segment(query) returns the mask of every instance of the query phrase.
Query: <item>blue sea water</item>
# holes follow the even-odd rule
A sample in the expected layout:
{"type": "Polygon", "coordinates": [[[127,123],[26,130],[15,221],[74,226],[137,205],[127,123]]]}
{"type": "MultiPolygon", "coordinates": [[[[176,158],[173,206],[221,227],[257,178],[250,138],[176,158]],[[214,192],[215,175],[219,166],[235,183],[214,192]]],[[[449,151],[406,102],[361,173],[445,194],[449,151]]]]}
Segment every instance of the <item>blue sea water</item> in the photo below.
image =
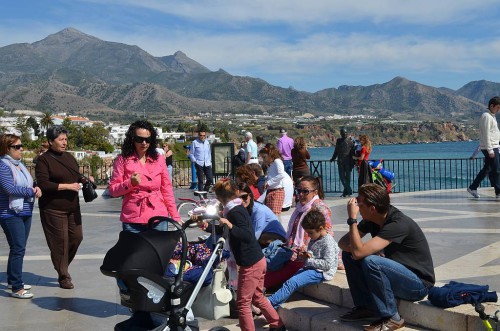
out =
{"type": "MultiPolygon", "coordinates": [[[[370,160],[387,159],[446,159],[469,158],[477,147],[479,143],[478,141],[468,141],[464,142],[448,142],[438,143],[416,144],[381,145],[375,145],[370,156],[370,160]]],[[[311,155],[311,160],[329,160],[334,152],[334,146],[331,147],[309,148],[308,149],[311,155]]],[[[482,156],[482,153],[477,156],[482,156]]]]}
{"type": "MultiPolygon", "coordinates": [[[[369,160],[384,160],[383,167],[394,174],[393,184],[394,192],[403,192],[467,187],[482,166],[482,153],[478,154],[476,160],[468,160],[479,144],[478,140],[465,142],[452,142],[417,144],[383,145],[374,146],[369,160]]],[[[310,162],[315,174],[323,177],[326,192],[337,192],[342,189],[337,175],[336,162],[310,162]]],[[[334,151],[333,147],[313,148],[308,149],[311,155],[311,161],[329,161],[334,151]]],[[[353,183],[357,183],[357,171],[353,171],[353,183]]],[[[485,180],[484,185],[488,185],[485,180]]]]}

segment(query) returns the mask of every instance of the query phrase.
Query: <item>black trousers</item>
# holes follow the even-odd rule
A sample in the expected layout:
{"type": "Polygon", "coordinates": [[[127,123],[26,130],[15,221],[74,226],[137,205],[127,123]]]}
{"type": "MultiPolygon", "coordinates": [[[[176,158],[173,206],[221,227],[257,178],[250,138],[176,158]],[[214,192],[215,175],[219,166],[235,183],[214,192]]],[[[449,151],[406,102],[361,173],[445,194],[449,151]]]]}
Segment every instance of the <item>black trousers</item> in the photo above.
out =
{"type": "Polygon", "coordinates": [[[212,166],[201,166],[195,163],[197,179],[198,183],[198,190],[208,190],[208,189],[213,183],[212,166]],[[206,181],[203,185],[203,181],[205,175],[206,181]]]}

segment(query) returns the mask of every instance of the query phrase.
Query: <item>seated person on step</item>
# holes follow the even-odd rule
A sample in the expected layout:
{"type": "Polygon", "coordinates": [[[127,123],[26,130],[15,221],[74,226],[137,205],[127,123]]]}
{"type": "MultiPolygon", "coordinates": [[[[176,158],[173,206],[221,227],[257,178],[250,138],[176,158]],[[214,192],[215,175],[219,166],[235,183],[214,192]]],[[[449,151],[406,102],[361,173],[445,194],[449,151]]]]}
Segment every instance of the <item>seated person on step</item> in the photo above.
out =
{"type": "Polygon", "coordinates": [[[416,301],[423,299],[435,282],[433,263],[428,243],[421,229],[416,222],[391,205],[388,192],[381,186],[374,184],[365,184],[360,187],[358,198],[351,198],[347,204],[349,232],[340,239],[339,245],[343,252],[342,257],[350,290],[355,306],[351,312],[341,316],[341,320],[348,321],[377,320],[364,329],[368,331],[375,330],[394,330],[404,327],[405,321],[399,314],[397,308],[397,299],[416,301]],[[372,238],[363,243],[362,238],[369,232],[372,238]],[[358,226],[356,218],[359,211],[362,219],[358,226]]]}
{"type": "Polygon", "coordinates": [[[298,258],[305,261],[304,266],[300,269],[288,280],[284,284],[279,290],[269,297],[269,300],[275,309],[276,309],[283,303],[298,289],[305,286],[317,284],[323,281],[332,279],[337,270],[339,248],[335,240],[326,230],[326,221],[324,216],[319,210],[311,210],[304,218],[301,225],[304,230],[310,237],[310,241],[306,250],[297,250],[298,258]]]}

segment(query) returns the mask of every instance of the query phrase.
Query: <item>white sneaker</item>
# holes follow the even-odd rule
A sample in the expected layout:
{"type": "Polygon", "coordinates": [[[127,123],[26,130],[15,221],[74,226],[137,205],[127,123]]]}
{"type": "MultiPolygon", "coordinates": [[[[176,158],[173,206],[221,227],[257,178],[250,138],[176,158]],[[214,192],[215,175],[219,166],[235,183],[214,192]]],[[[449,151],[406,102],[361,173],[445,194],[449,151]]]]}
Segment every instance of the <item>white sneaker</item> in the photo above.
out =
{"type": "Polygon", "coordinates": [[[473,196],[475,198],[480,198],[480,196],[477,191],[478,190],[473,190],[469,188],[467,188],[467,192],[473,196]]]}
{"type": "MultiPolygon", "coordinates": [[[[31,290],[32,286],[27,284],[24,284],[24,290],[31,290]]],[[[12,289],[12,285],[10,284],[7,285],[8,289],[12,289]]]]}

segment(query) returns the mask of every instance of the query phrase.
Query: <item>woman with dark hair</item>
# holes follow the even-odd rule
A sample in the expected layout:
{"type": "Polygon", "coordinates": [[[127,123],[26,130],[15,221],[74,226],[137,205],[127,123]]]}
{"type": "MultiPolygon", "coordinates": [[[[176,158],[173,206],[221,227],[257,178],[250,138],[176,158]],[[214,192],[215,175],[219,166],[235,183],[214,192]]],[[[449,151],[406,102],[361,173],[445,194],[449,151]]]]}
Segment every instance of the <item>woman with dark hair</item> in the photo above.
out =
{"type": "Polygon", "coordinates": [[[297,253],[294,254],[289,262],[285,264],[283,269],[266,274],[265,285],[266,288],[274,288],[282,284],[296,273],[299,269],[303,267],[303,262],[296,259],[300,252],[307,252],[307,247],[309,243],[310,239],[308,235],[301,226],[302,221],[307,213],[312,209],[320,211],[325,217],[325,230],[333,236],[331,218],[331,209],[323,202],[324,195],[320,179],[316,177],[308,176],[304,176],[297,185],[296,193],[298,200],[296,207],[290,218],[287,229],[286,240],[287,246],[294,249],[297,253]]]}
{"type": "MultiPolygon", "coordinates": [[[[109,189],[110,195],[114,197],[124,196],[120,218],[124,230],[138,233],[146,230],[149,219],[154,216],[168,216],[177,221],[181,220],[176,208],[173,188],[166,164],[165,158],[156,151],[156,144],[157,134],[152,124],[147,121],[138,120],[131,125],[126,133],[122,148],[122,152],[113,163],[113,171],[109,189]]],[[[167,230],[167,222],[157,223],[155,229],[163,231],[167,230]]]]}
{"type": "Polygon", "coordinates": [[[276,147],[272,144],[268,143],[259,153],[262,157],[265,165],[268,165],[267,178],[265,185],[266,192],[265,203],[276,215],[281,214],[285,197],[284,187],[282,181],[286,174],[283,161],[280,153],[276,147]]]}
{"type": "Polygon", "coordinates": [[[219,181],[215,184],[213,189],[218,199],[224,207],[223,216],[219,221],[228,227],[229,231],[229,237],[228,239],[231,252],[239,268],[238,275],[238,287],[236,303],[239,315],[239,324],[242,331],[254,331],[255,327],[251,307],[251,303],[260,309],[270,326],[269,330],[286,330],[278,314],[264,295],[263,290],[263,283],[266,270],[266,260],[256,239],[252,227],[252,222],[247,211],[242,205],[242,201],[239,197],[240,192],[236,184],[227,178],[219,181]]]}
{"type": "Polygon", "coordinates": [[[257,239],[261,247],[267,247],[271,241],[278,240],[285,241],[286,232],[276,216],[267,206],[255,200],[251,187],[243,182],[238,183],[239,196],[242,201],[242,205],[246,208],[251,218],[254,232],[257,239]]]}
{"type": "MultiPolygon", "coordinates": [[[[66,151],[68,143],[67,131],[64,126],[56,125],[49,128],[46,133],[49,145],[49,150],[38,157],[35,170],[37,182],[44,194],[39,200],[40,217],[42,226],[50,252],[53,265],[58,274],[59,286],[64,289],[70,289],[74,288],[68,269],[77,252],[79,246],[83,238],[81,215],[79,200],[79,194],[82,178],[79,172],[79,165],[73,156],[66,151]]],[[[89,179],[93,181],[91,175],[89,179]]]]}
{"type": "Polygon", "coordinates": [[[292,169],[293,182],[296,183],[301,178],[305,176],[310,176],[310,171],[307,162],[308,159],[310,159],[310,155],[303,137],[296,137],[294,143],[294,147],[291,152],[292,160],[293,164],[292,169]]]}
{"type": "Polygon", "coordinates": [[[27,241],[30,231],[32,219],[32,212],[34,204],[34,199],[40,197],[42,193],[39,187],[33,187],[33,179],[28,170],[21,161],[23,150],[23,146],[19,136],[12,134],[4,134],[0,136],[0,224],[6,236],[10,248],[7,264],[7,280],[8,288],[12,289],[12,298],[28,299],[34,297],[30,290],[32,286],[24,284],[22,277],[23,262],[27,241]]]}

